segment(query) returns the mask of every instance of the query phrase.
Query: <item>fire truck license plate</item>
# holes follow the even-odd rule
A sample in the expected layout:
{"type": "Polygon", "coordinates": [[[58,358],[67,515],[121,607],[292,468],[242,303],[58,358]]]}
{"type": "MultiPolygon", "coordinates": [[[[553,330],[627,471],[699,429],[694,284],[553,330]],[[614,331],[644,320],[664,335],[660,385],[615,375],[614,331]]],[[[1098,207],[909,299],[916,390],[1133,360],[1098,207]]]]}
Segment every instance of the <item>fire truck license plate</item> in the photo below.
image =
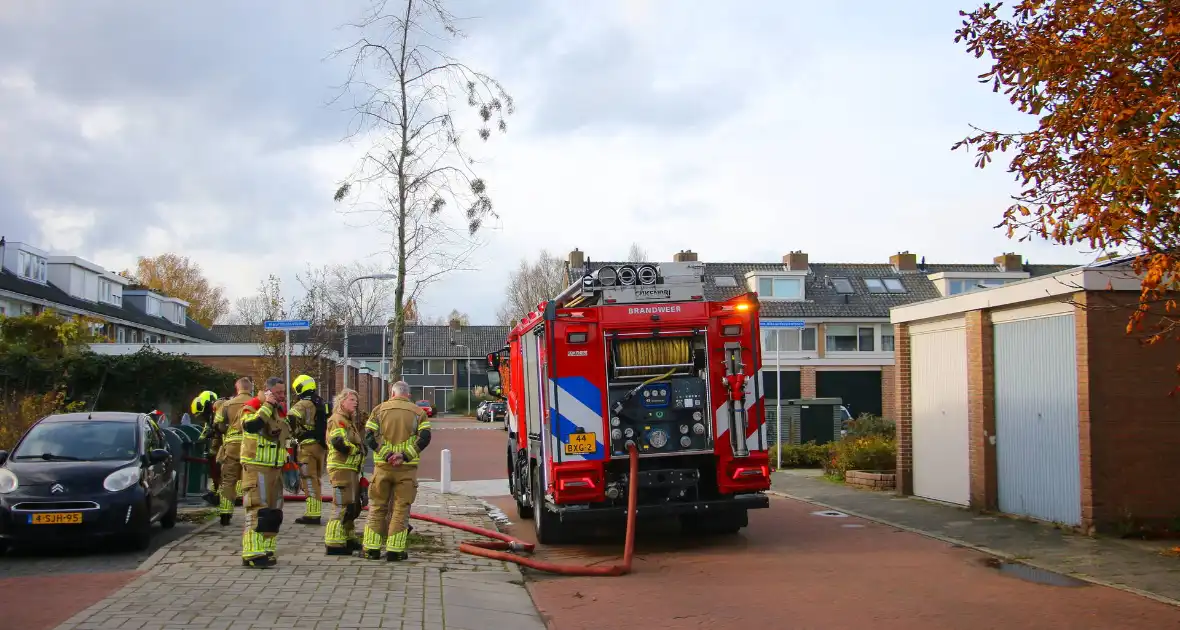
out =
{"type": "Polygon", "coordinates": [[[49,513],[37,513],[29,515],[30,524],[78,524],[82,523],[82,514],[79,512],[51,512],[49,513]]]}
{"type": "Polygon", "coordinates": [[[593,454],[596,449],[596,433],[577,433],[569,435],[569,442],[565,446],[565,454],[569,455],[582,454],[593,454]]]}

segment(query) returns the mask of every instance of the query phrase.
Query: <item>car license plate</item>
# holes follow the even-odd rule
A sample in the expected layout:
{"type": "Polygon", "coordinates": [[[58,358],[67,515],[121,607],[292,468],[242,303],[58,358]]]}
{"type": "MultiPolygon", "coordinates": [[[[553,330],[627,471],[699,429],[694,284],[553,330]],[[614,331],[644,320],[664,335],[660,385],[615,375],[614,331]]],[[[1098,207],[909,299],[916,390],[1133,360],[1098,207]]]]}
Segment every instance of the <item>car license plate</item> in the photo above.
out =
{"type": "Polygon", "coordinates": [[[82,523],[82,514],[79,512],[47,512],[45,513],[35,513],[29,515],[29,524],[78,524],[82,523]]]}
{"type": "Polygon", "coordinates": [[[565,454],[569,455],[582,454],[593,454],[596,450],[596,433],[576,433],[569,435],[569,442],[565,446],[565,454]]]}

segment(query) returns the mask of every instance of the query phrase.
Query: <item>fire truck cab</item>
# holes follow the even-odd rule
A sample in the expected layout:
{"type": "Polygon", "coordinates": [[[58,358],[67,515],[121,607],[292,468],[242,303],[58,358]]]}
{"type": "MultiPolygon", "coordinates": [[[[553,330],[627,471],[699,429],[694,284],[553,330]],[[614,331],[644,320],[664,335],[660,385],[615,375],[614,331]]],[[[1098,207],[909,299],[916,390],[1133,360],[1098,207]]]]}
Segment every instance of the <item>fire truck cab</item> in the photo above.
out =
{"type": "Polygon", "coordinates": [[[568,541],[575,525],[585,523],[626,519],[630,445],[639,452],[637,518],[677,517],[687,531],[731,534],[748,524],[747,510],[768,507],[769,471],[762,394],[760,390],[760,338],[756,294],[750,293],[724,301],[707,301],[701,262],[678,262],[598,268],[525,317],[511,330],[505,347],[487,357],[491,393],[507,400],[509,433],[506,454],[507,473],[520,518],[533,518],[540,543],[568,541]]]}

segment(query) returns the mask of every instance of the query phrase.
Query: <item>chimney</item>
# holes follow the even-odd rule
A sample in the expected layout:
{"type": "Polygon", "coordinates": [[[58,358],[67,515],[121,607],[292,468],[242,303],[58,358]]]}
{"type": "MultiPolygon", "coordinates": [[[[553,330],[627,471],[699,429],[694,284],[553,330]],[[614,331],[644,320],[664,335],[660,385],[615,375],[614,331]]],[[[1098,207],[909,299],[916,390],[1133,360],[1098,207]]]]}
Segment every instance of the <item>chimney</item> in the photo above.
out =
{"type": "Polygon", "coordinates": [[[1003,271],[1011,272],[1014,271],[1021,271],[1023,267],[1023,263],[1022,256],[1014,253],[1008,252],[994,258],[994,263],[1003,271]]]}
{"type": "Polygon", "coordinates": [[[672,260],[675,262],[694,262],[698,261],[698,254],[690,250],[682,250],[674,255],[672,260]]]}
{"type": "Polygon", "coordinates": [[[584,257],[584,253],[575,248],[575,250],[571,251],[568,256],[568,263],[570,268],[575,269],[579,269],[584,267],[585,258],[584,257]]]}
{"type": "Polygon", "coordinates": [[[808,255],[801,251],[793,251],[783,257],[783,264],[789,270],[808,270],[808,255]]]}
{"type": "Polygon", "coordinates": [[[917,271],[917,256],[907,251],[891,255],[889,260],[892,266],[899,272],[906,271],[917,271]]]}

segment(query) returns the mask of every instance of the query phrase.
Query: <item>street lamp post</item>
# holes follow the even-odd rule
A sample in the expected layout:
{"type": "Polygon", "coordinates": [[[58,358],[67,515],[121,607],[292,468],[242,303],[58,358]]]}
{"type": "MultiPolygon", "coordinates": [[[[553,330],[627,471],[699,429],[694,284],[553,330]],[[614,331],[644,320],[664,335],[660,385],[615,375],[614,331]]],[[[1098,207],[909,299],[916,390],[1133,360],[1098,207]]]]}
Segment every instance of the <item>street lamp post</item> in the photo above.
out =
{"type": "MultiPolygon", "coordinates": [[[[350,313],[346,313],[346,317],[344,327],[344,334],[343,347],[344,355],[343,360],[344,364],[343,383],[343,388],[348,388],[349,348],[349,326],[352,318],[350,313]]],[[[392,273],[380,273],[370,275],[360,276],[352,279],[346,286],[346,298],[349,293],[353,284],[361,280],[367,279],[382,280],[397,279],[397,275],[392,273]]]]}

